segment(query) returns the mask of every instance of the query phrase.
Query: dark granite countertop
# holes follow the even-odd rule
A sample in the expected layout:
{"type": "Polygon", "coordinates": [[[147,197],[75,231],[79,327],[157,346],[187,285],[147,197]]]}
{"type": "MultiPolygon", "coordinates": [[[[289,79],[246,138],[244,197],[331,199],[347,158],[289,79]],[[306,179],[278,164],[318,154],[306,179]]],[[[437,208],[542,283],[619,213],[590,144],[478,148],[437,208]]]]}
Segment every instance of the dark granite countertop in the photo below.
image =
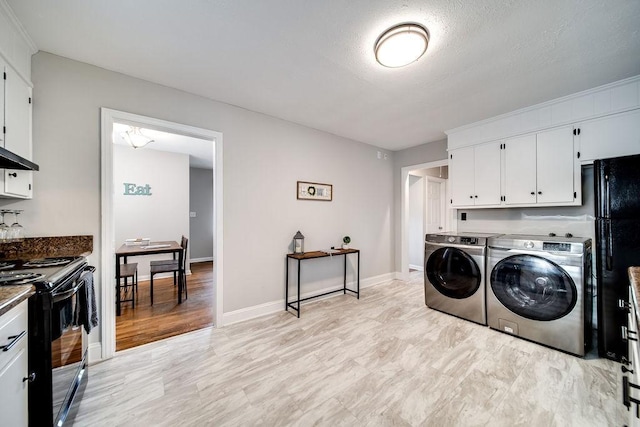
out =
{"type": "Polygon", "coordinates": [[[93,236],[89,235],[79,235],[77,236],[37,237],[26,238],[20,241],[0,243],[0,260],[33,259],[51,257],[78,256],[87,256],[93,252],[93,236]]]}
{"type": "Polygon", "coordinates": [[[35,288],[30,284],[28,285],[0,286],[0,317],[35,293],[35,288]]]}

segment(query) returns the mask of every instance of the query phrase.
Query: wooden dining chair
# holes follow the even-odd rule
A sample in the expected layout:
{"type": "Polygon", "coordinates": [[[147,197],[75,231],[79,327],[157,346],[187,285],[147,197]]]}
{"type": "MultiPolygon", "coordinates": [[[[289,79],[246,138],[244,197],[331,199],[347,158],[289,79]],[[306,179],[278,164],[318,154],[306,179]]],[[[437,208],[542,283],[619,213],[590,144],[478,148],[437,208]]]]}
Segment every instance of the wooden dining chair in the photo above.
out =
{"type": "Polygon", "coordinates": [[[181,286],[185,294],[185,299],[187,298],[186,281],[186,260],[188,241],[186,237],[182,236],[181,244],[182,250],[182,263],[180,264],[179,259],[163,260],[150,261],[150,293],[151,305],[153,305],[153,287],[154,275],[161,273],[168,273],[170,272],[174,274],[174,286],[179,283],[183,286],[181,286]]]}
{"type": "Polygon", "coordinates": [[[124,289],[125,298],[121,297],[120,302],[132,302],[132,308],[135,308],[135,297],[138,290],[137,263],[127,263],[125,264],[120,264],[120,273],[118,281],[118,292],[124,289]],[[126,298],[129,288],[131,288],[131,299],[126,298]],[[124,286],[121,286],[121,280],[124,279],[124,286]],[[128,280],[131,279],[131,283],[129,286],[128,280]]]}

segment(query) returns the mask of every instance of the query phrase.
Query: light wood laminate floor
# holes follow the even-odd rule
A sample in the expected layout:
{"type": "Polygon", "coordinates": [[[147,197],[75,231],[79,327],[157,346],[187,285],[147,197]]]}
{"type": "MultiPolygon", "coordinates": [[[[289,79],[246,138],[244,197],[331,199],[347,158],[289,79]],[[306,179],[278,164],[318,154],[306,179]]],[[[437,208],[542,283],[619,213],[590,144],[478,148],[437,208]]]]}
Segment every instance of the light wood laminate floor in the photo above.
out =
{"type": "Polygon", "coordinates": [[[209,328],[121,352],[114,358],[90,367],[88,384],[75,426],[179,425],[184,426],[322,425],[377,426],[395,425],[462,426],[474,425],[507,426],[622,426],[624,414],[621,408],[619,364],[603,359],[585,360],[550,349],[426,308],[421,273],[415,271],[410,282],[395,281],[362,290],[361,299],[343,295],[303,305],[301,319],[286,312],[218,329],[209,328]]]}

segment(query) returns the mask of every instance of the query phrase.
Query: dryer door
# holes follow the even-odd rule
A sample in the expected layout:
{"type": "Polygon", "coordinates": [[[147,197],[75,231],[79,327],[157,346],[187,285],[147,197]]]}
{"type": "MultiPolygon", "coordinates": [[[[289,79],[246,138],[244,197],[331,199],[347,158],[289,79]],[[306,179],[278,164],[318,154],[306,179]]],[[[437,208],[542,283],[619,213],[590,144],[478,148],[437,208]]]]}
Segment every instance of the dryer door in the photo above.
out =
{"type": "Polygon", "coordinates": [[[450,298],[463,299],[471,296],[479,289],[481,282],[481,272],[477,264],[471,256],[462,250],[451,247],[444,247],[434,251],[429,257],[426,263],[426,274],[429,281],[437,291],[450,298]]]}
{"type": "Polygon", "coordinates": [[[549,321],[559,319],[570,313],[577,303],[577,289],[575,283],[565,270],[550,260],[534,255],[521,254],[508,257],[497,263],[493,269],[490,278],[491,288],[497,298],[506,308],[523,317],[534,320],[549,321]]]}

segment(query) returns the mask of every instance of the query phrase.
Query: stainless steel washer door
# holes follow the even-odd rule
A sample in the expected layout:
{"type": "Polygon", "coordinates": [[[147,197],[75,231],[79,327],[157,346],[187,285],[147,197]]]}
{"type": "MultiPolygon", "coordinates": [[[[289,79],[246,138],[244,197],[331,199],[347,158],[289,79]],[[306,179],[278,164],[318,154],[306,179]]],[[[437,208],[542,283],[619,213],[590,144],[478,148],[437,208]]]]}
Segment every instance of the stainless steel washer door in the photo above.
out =
{"type": "Polygon", "coordinates": [[[508,309],[514,313],[525,318],[540,321],[550,321],[562,318],[571,312],[575,306],[577,301],[578,291],[574,282],[564,269],[550,260],[535,255],[525,254],[520,254],[507,257],[496,264],[491,273],[490,278],[491,289],[498,300],[508,309]]]}
{"type": "Polygon", "coordinates": [[[482,278],[482,273],[478,265],[470,255],[460,249],[452,247],[444,247],[436,250],[430,255],[426,263],[426,274],[429,281],[438,292],[450,298],[461,299],[467,298],[475,294],[480,287],[482,278]]]}

